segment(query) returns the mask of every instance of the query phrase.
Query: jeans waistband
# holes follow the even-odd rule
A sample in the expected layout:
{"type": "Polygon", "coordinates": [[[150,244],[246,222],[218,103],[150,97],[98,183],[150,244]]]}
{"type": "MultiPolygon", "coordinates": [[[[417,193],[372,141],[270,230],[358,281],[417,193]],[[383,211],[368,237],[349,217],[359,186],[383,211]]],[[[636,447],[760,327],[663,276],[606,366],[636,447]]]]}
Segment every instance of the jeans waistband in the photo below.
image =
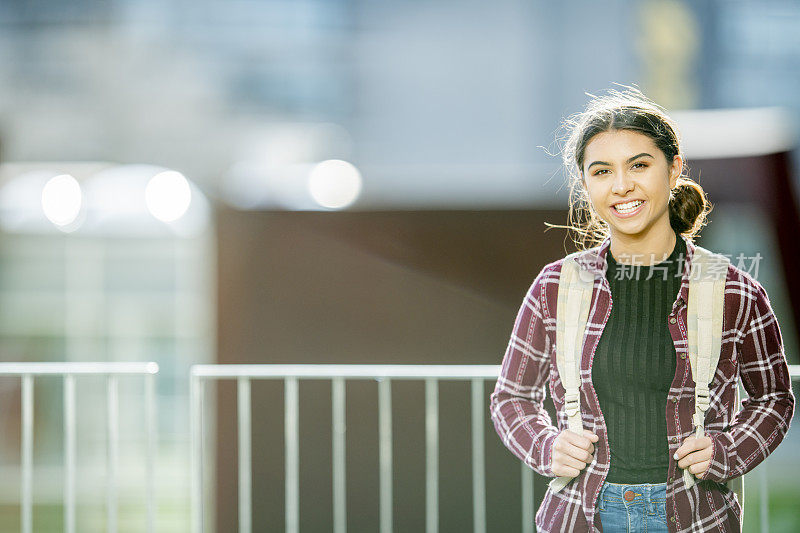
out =
{"type": "Polygon", "coordinates": [[[633,503],[640,502],[661,501],[666,500],[666,482],[662,483],[652,484],[647,483],[643,484],[625,484],[604,482],[600,492],[599,497],[612,498],[616,498],[633,503]],[[633,497],[629,500],[623,496],[629,491],[633,492],[633,497]]]}

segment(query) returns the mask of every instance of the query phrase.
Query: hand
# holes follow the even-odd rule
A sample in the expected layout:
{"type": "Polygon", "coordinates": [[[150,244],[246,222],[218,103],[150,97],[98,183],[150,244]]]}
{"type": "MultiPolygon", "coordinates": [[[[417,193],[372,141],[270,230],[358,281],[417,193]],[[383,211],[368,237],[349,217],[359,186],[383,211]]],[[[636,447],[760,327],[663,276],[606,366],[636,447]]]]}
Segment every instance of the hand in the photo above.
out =
{"type": "Polygon", "coordinates": [[[598,441],[600,437],[588,430],[584,429],[582,435],[575,433],[570,430],[563,430],[555,439],[552,450],[552,471],[558,476],[576,477],[585,466],[593,461],[594,443],[598,441]]]}
{"type": "Polygon", "coordinates": [[[708,469],[713,453],[713,443],[711,438],[707,436],[698,439],[693,435],[685,439],[672,458],[678,460],[678,466],[683,469],[688,469],[693,474],[702,479],[708,469]]]}

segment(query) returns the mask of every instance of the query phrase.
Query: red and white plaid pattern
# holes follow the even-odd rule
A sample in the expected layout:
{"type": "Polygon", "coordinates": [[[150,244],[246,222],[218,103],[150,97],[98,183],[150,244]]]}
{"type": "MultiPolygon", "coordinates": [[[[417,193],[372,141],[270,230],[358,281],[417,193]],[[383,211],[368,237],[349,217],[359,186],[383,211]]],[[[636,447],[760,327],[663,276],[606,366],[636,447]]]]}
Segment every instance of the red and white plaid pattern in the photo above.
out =
{"type": "MultiPolygon", "coordinates": [[[[694,386],[687,350],[687,308],[690,267],[695,245],[682,235],[686,243],[687,251],[680,291],[665,322],[673,339],[677,356],[677,370],[668,395],[666,416],[670,461],[667,483],[667,523],[670,532],[728,532],[741,530],[741,508],[733,492],[721,483],[751,471],[777,447],[787,433],[794,410],[794,399],[779,326],[764,288],[748,273],[731,264],[727,270],[721,355],[711,388],[710,406],[705,417],[705,431],[714,444],[712,461],[702,480],[687,490],[681,471],[672,455],[686,438],[693,434],[694,386]],[[738,411],[736,403],[737,373],[749,395],[738,411]]],[[[551,468],[551,449],[556,436],[568,426],[564,405],[564,388],[557,373],[555,346],[557,295],[562,259],[546,265],[534,280],[519,310],[494,391],[490,397],[490,410],[495,429],[511,452],[542,476],[556,477],[551,468]],[[542,404],[547,385],[557,411],[557,428],[542,404]]],[[[534,519],[539,532],[603,531],[596,509],[597,497],[609,470],[610,456],[606,426],[591,380],[591,367],[595,349],[611,311],[611,294],[605,275],[605,256],[611,243],[609,237],[600,245],[577,255],[579,265],[596,275],[580,365],[582,425],[598,435],[593,462],[557,494],[548,489],[534,519]]]]}

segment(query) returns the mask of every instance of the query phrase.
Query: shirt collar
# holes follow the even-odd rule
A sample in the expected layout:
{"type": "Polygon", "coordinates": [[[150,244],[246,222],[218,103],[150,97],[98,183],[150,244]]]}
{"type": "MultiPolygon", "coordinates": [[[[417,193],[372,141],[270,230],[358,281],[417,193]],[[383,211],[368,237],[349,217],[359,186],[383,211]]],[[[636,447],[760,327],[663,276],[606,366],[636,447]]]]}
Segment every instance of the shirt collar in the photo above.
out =
{"type": "MultiPolygon", "coordinates": [[[[582,269],[591,272],[594,277],[605,277],[606,267],[606,255],[610,247],[611,237],[607,236],[600,245],[583,251],[577,254],[575,259],[582,269]]],[[[679,233],[678,237],[683,239],[686,245],[686,256],[682,265],[683,269],[681,286],[677,298],[673,304],[672,308],[672,312],[688,301],[689,277],[691,270],[691,262],[696,247],[689,238],[679,233]]]]}

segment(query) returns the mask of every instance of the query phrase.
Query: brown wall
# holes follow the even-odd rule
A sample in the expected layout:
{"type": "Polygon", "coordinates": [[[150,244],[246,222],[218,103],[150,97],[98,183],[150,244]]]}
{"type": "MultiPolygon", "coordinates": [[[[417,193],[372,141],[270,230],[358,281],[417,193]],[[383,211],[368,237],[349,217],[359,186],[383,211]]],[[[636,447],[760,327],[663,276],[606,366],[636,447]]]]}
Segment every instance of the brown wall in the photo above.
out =
{"type": "MultiPolygon", "coordinates": [[[[521,299],[541,267],[565,254],[565,233],[561,230],[544,231],[544,222],[564,223],[564,212],[498,211],[348,212],[240,212],[225,210],[218,212],[219,332],[219,363],[351,363],[500,364],[521,299]]],[[[330,384],[303,380],[300,385],[300,518],[303,531],[330,531],[332,514],[330,384]]],[[[375,381],[349,381],[347,391],[347,479],[348,524],[350,531],[376,531],[378,527],[377,389],[375,381]]],[[[424,384],[420,381],[394,384],[394,514],[396,531],[419,531],[425,528],[424,384]]],[[[469,530],[472,524],[469,383],[443,383],[440,388],[440,520],[444,531],[469,530]]],[[[254,531],[283,530],[284,521],[283,387],[278,381],[253,383],[254,531]]],[[[520,526],[520,462],[503,447],[488,418],[488,397],[494,383],[486,383],[486,424],[488,519],[491,531],[512,531],[520,526]]],[[[236,530],[236,421],[235,387],[224,382],[218,390],[217,532],[236,530]]],[[[545,484],[539,479],[536,492],[541,498],[545,484]]]]}
{"type": "MultiPolygon", "coordinates": [[[[780,258],[768,258],[779,264],[783,274],[783,287],[767,287],[768,291],[776,293],[779,289],[785,292],[792,316],[785,316],[781,324],[782,329],[791,328],[795,331],[800,330],[800,277],[793,274],[800,271],[800,247],[797,243],[797,236],[800,231],[800,193],[797,186],[798,180],[792,173],[791,152],[783,152],[759,156],[692,161],[692,175],[701,177],[700,182],[715,204],[748,204],[759,210],[763,215],[766,225],[772,228],[772,235],[766,236],[775,241],[780,251],[780,258]]],[[[789,353],[790,362],[796,361],[797,354],[789,353]]]]}

